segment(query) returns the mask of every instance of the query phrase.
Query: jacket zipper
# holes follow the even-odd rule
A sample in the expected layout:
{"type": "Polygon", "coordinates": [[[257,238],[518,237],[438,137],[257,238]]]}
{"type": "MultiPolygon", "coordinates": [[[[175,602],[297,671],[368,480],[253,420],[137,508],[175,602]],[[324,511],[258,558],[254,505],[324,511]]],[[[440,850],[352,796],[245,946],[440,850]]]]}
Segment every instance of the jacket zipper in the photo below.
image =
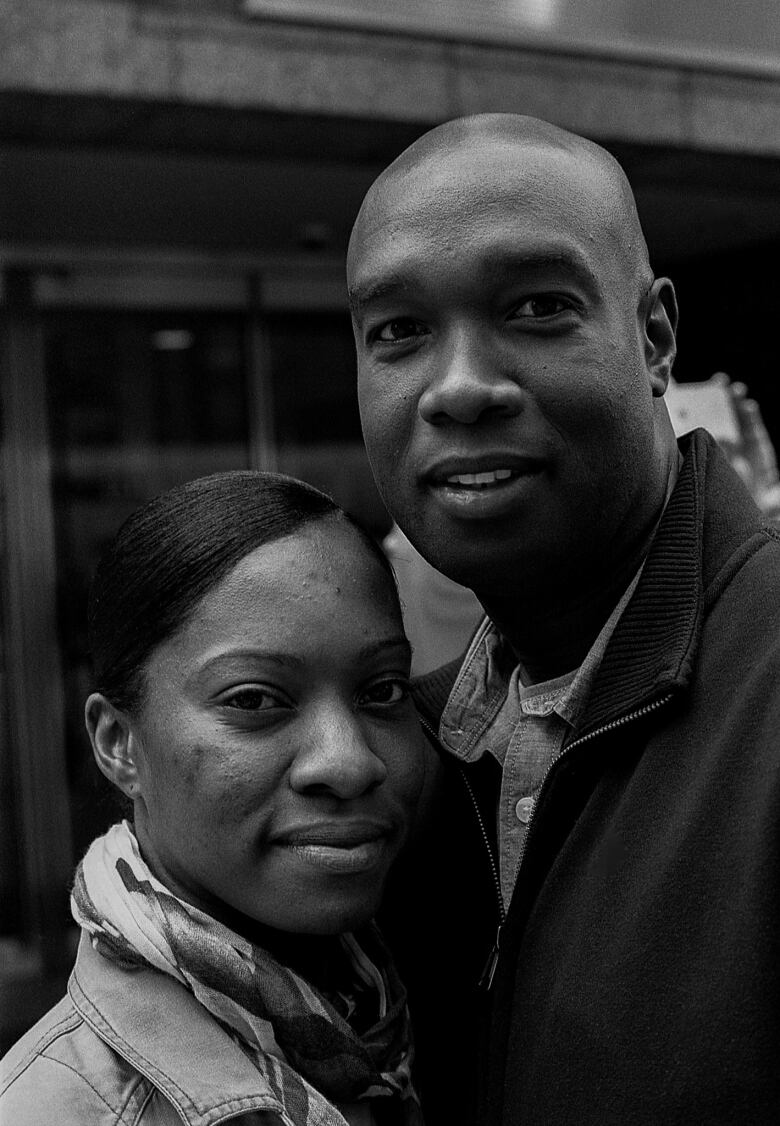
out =
{"type": "Polygon", "coordinates": [[[623,726],[656,710],[667,703],[674,694],[670,692],[664,696],[632,712],[618,718],[576,739],[569,744],[563,746],[554,759],[550,762],[539,787],[537,800],[534,805],[521,851],[518,863],[518,876],[523,862],[542,791],[550,775],[559,762],[574,749],[610,731],[623,726]]]}
{"type": "MultiPolygon", "coordinates": [[[[459,774],[465,786],[475,813],[481,835],[487,854],[496,896],[499,920],[493,945],[478,982],[479,986],[488,990],[492,984],[498,960],[501,932],[506,919],[498,865],[472,785],[463,768],[459,766],[459,774]]],[[[442,746],[440,739],[424,717],[419,716],[421,724],[428,732],[438,746],[442,746]]]]}
{"type": "Polygon", "coordinates": [[[493,945],[478,982],[479,987],[489,990],[492,984],[498,960],[501,934],[506,918],[501,887],[499,869],[472,785],[462,768],[460,773],[472,803],[479,826],[481,835],[487,852],[497,898],[499,920],[493,945]]]}
{"type": "MultiPolygon", "coordinates": [[[[518,879],[521,870],[542,792],[553,770],[563,758],[576,748],[600,736],[654,712],[672,699],[674,693],[670,692],[656,700],[626,715],[619,717],[564,746],[550,763],[541,782],[518,861],[518,879]]],[[[498,963],[501,934],[506,918],[498,866],[472,786],[464,770],[460,767],[460,774],[469,794],[477,819],[480,831],[488,856],[498,903],[499,921],[493,946],[478,984],[488,992],[491,988],[498,963]]],[[[421,723],[432,736],[437,744],[441,745],[438,736],[424,718],[420,717],[421,723]]]]}

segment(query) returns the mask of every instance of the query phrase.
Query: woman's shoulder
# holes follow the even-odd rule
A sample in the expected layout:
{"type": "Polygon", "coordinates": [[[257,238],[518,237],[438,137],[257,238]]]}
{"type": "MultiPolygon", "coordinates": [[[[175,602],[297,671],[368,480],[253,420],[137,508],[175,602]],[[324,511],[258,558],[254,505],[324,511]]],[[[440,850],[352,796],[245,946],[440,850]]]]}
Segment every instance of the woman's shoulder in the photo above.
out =
{"type": "Polygon", "coordinates": [[[152,1084],[100,1038],[75,1008],[69,997],[65,997],[14,1045],[0,1062],[0,1121],[22,1126],[111,1126],[121,1123],[136,1123],[140,1126],[164,1126],[182,1123],[170,1105],[156,1098],[152,1084]]]}
{"type": "Polygon", "coordinates": [[[192,1121],[204,1121],[196,1106],[212,1108],[214,1120],[227,1102],[247,1104],[245,1114],[236,1120],[236,1126],[278,1126],[287,1121],[273,1093],[258,1088],[257,1074],[242,1052],[185,989],[152,971],[132,974],[132,983],[126,981],[126,972],[104,961],[88,947],[78,954],[85,972],[82,983],[72,974],[68,994],[19,1040],[0,1061],[0,1124],[12,1126],[178,1126],[190,1121],[186,1107],[191,1107],[192,1121]],[[81,987],[101,985],[100,1010],[81,987]],[[173,1091],[179,1095],[179,1111],[163,1089],[162,1076],[166,1076],[173,1091]],[[124,1038],[120,1033],[129,1024],[132,1035],[124,1038]],[[241,1075],[245,1081],[241,1091],[235,1085],[241,1075]],[[171,1067],[181,1083],[170,1081],[171,1067]]]}

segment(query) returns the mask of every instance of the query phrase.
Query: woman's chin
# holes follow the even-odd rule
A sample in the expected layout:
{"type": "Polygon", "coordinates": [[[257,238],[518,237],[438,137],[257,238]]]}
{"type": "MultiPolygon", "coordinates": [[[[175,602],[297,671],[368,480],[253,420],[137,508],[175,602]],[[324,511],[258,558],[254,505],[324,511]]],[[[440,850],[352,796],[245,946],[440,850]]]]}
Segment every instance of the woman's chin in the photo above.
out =
{"type": "Polygon", "coordinates": [[[263,910],[252,911],[251,907],[242,911],[223,905],[212,912],[223,923],[257,945],[273,947],[286,936],[299,935],[303,937],[334,936],[359,929],[372,919],[380,908],[384,880],[379,885],[359,897],[330,895],[318,900],[311,896],[290,894],[283,910],[270,912],[266,903],[263,910]]]}
{"type": "Polygon", "coordinates": [[[365,901],[350,907],[336,904],[324,905],[321,910],[306,911],[297,920],[286,920],[286,925],[280,928],[290,933],[315,936],[333,936],[358,929],[368,923],[377,912],[380,902],[380,895],[369,902],[365,901]]]}

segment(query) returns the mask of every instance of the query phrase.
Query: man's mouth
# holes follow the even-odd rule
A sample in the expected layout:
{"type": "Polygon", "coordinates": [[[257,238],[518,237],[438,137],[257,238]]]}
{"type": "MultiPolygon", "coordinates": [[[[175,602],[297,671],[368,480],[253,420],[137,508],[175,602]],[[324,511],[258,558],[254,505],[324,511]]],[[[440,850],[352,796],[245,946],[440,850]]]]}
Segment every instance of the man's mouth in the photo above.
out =
{"type": "Polygon", "coordinates": [[[424,468],[421,474],[422,479],[435,487],[442,486],[473,488],[483,488],[502,484],[519,477],[536,475],[544,468],[544,459],[525,453],[504,450],[500,451],[484,452],[480,454],[454,454],[441,457],[424,468]]]}
{"type": "Polygon", "coordinates": [[[475,456],[454,455],[442,458],[427,469],[422,476],[425,486],[443,509],[459,519],[476,520],[503,518],[527,503],[529,497],[537,487],[536,483],[545,472],[546,461],[540,457],[514,451],[504,450],[475,456]]]}
{"type": "Polygon", "coordinates": [[[508,468],[472,473],[460,473],[447,476],[445,481],[449,485],[473,488],[485,488],[519,475],[508,468]]]}

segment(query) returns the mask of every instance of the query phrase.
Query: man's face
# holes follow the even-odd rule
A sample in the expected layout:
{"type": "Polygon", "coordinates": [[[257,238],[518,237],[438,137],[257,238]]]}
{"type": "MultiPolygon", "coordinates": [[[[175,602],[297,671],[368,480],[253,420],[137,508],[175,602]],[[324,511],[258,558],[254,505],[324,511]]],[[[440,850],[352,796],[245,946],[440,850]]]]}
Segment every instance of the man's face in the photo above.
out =
{"type": "Polygon", "coordinates": [[[381,184],[359,220],[350,250],[349,281],[353,300],[361,414],[368,453],[387,506],[412,541],[442,571],[482,593],[513,589],[526,573],[538,582],[564,580],[608,561],[609,553],[637,536],[657,507],[663,469],[655,448],[653,396],[664,390],[648,362],[642,280],[618,214],[620,197],[595,162],[552,149],[485,140],[443,154],[381,184]]]}

